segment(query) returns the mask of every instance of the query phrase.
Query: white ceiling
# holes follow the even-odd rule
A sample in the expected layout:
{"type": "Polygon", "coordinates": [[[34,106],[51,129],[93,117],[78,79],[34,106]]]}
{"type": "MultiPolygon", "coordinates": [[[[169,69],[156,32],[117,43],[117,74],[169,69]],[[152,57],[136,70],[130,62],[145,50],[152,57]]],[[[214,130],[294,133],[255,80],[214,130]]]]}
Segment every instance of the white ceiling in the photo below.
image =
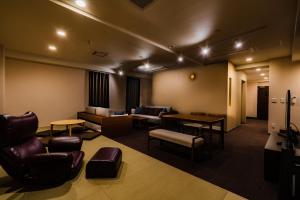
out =
{"type": "Polygon", "coordinates": [[[72,0],[0,0],[0,42],[8,49],[75,62],[89,64],[93,66],[105,67],[114,69],[121,67],[127,70],[134,70],[146,61],[169,68],[183,65],[204,64],[228,60],[237,65],[245,64],[245,57],[252,56],[255,63],[277,57],[290,56],[299,52],[295,47],[292,53],[293,45],[297,0],[253,0],[249,1],[233,0],[154,0],[149,6],[144,9],[139,8],[129,0],[86,0],[88,6],[83,9],[78,9],[72,0]],[[208,44],[211,48],[211,53],[206,59],[199,55],[200,48],[208,44]],[[68,36],[65,40],[54,35],[57,28],[66,29],[68,36]],[[102,58],[90,55],[94,50],[108,52],[109,56],[102,58]],[[242,50],[234,50],[233,45],[235,40],[244,40],[244,46],[242,50]],[[177,64],[176,59],[178,54],[186,55],[185,64],[177,64]],[[58,51],[54,53],[48,51],[47,47],[49,43],[57,45],[58,51]],[[168,49],[169,45],[175,48],[168,49]]]}

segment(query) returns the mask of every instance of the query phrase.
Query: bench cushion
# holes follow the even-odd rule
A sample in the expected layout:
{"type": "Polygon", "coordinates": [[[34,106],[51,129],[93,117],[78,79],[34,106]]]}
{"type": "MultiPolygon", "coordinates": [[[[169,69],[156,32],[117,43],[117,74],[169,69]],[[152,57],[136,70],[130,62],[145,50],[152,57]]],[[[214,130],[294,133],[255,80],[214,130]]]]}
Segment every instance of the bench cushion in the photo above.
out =
{"type": "MultiPolygon", "coordinates": [[[[156,129],[151,131],[150,130],[149,135],[150,137],[157,138],[163,140],[181,145],[188,147],[192,147],[193,138],[196,137],[196,136],[185,134],[168,130],[162,129],[156,129]]],[[[195,145],[196,147],[201,145],[204,143],[204,139],[202,138],[197,138],[195,141],[195,145]]]]}

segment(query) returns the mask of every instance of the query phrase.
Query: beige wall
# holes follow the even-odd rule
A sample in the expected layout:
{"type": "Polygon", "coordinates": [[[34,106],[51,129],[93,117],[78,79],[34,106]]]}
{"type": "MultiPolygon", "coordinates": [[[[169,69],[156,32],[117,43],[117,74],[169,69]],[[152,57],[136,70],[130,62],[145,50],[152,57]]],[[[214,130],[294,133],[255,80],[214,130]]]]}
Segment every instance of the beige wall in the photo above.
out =
{"type": "Polygon", "coordinates": [[[230,63],[228,63],[228,89],[227,118],[227,130],[230,130],[236,127],[241,124],[242,110],[242,105],[246,106],[246,104],[242,104],[242,80],[247,82],[247,78],[245,73],[236,71],[234,66],[230,63]],[[233,79],[232,80],[231,95],[231,103],[230,105],[229,98],[229,93],[230,95],[229,88],[229,78],[233,79]]]}
{"type": "Polygon", "coordinates": [[[1,44],[0,47],[0,114],[3,113],[4,113],[5,94],[5,57],[4,53],[5,55],[5,50],[3,46],[1,44]]]}
{"type": "Polygon", "coordinates": [[[152,105],[152,100],[151,102],[152,96],[152,79],[141,79],[140,86],[140,104],[143,105],[152,105]]]}
{"type": "Polygon", "coordinates": [[[269,86],[269,84],[268,82],[264,83],[258,83],[254,82],[250,83],[248,81],[247,88],[247,117],[257,117],[257,95],[258,87],[261,86],[269,86]]]}
{"type": "Polygon", "coordinates": [[[153,75],[153,90],[152,103],[155,105],[170,105],[175,109],[182,113],[187,113],[199,111],[200,112],[204,112],[224,114],[226,113],[227,92],[227,63],[222,63],[213,65],[194,67],[188,67],[177,69],[158,72],[153,75]],[[193,72],[196,73],[197,78],[193,82],[189,78],[189,74],[193,72]]]}
{"type": "Polygon", "coordinates": [[[72,118],[76,118],[76,112],[84,109],[85,105],[85,70],[32,62],[10,59],[6,59],[6,92],[5,101],[6,99],[5,113],[20,115],[27,111],[32,111],[38,114],[40,126],[47,126],[51,121],[55,120],[72,118]]]}
{"type": "Polygon", "coordinates": [[[292,110],[291,121],[295,123],[300,128],[300,62],[292,62],[290,58],[282,58],[280,59],[275,59],[270,61],[269,84],[270,84],[269,95],[269,132],[275,131],[281,128],[285,128],[285,104],[280,103],[280,98],[285,98],[287,90],[290,89],[292,93],[292,96],[297,96],[297,102],[293,107],[292,105],[292,110]],[[277,98],[277,103],[271,103],[271,98],[277,98]],[[272,124],[275,127],[272,130],[272,124]]]}

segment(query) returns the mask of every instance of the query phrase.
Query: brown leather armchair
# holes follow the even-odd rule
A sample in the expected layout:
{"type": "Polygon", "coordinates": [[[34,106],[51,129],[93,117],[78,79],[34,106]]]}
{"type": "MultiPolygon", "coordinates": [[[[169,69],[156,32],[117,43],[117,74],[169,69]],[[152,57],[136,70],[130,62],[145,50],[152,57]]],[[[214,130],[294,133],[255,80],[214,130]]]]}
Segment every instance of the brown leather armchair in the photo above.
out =
{"type": "Polygon", "coordinates": [[[84,155],[84,152],[80,151],[82,144],[82,139],[78,137],[57,137],[50,140],[48,149],[50,153],[48,153],[46,149],[35,135],[38,125],[38,117],[32,112],[26,112],[23,116],[17,117],[16,116],[0,115],[0,163],[6,172],[12,177],[26,184],[39,184],[48,185],[62,183],[71,178],[77,175],[81,168],[84,155]]]}

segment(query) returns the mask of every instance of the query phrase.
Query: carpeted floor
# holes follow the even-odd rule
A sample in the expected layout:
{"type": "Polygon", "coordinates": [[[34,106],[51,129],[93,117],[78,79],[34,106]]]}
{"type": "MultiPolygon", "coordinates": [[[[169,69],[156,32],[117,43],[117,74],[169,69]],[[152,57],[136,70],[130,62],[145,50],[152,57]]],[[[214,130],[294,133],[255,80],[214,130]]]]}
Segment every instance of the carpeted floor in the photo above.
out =
{"type": "MultiPolygon", "coordinates": [[[[225,137],[225,151],[218,150],[213,153],[213,158],[209,160],[205,160],[194,162],[189,159],[189,151],[174,145],[168,144],[159,145],[159,142],[153,141],[151,147],[150,154],[147,150],[147,130],[137,130],[128,136],[113,139],[117,141],[171,165],[226,189],[250,199],[255,200],[271,200],[277,198],[277,185],[264,181],[263,174],[263,168],[264,146],[268,138],[267,129],[267,122],[258,120],[249,119],[247,123],[226,134],[225,137]]],[[[214,138],[217,144],[217,134],[214,138]]]]}

